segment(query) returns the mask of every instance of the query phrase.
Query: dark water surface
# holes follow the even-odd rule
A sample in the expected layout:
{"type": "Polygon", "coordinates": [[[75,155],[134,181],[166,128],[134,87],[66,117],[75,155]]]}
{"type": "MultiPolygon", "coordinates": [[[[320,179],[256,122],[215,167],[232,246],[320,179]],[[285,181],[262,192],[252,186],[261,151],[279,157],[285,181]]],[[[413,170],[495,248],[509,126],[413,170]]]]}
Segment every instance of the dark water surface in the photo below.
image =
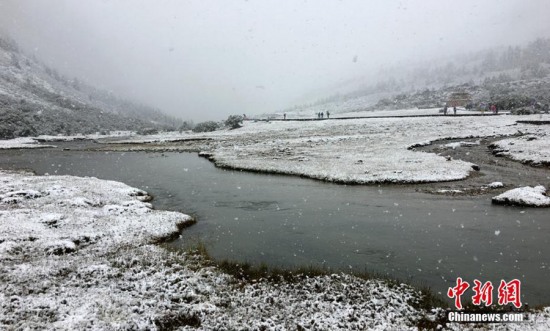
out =
{"type": "MultiPolygon", "coordinates": [[[[491,205],[489,195],[471,198],[438,196],[418,193],[410,186],[345,186],[288,176],[268,175],[218,169],[211,163],[195,154],[83,152],[46,149],[0,151],[0,169],[25,168],[34,170],[39,174],[69,174],[121,181],[152,193],[155,197],[154,204],[157,209],[179,210],[197,217],[199,223],[187,229],[173,245],[186,248],[187,243],[201,241],[206,244],[212,257],[279,266],[316,265],[341,270],[367,271],[385,274],[419,285],[427,285],[444,295],[449,286],[454,286],[458,276],[472,284],[474,279],[493,282],[495,302],[499,280],[521,279],[523,303],[536,304],[550,303],[550,244],[550,213],[548,209],[541,209],[495,206],[491,205]]],[[[475,293],[469,288],[463,300],[475,293]]]]}

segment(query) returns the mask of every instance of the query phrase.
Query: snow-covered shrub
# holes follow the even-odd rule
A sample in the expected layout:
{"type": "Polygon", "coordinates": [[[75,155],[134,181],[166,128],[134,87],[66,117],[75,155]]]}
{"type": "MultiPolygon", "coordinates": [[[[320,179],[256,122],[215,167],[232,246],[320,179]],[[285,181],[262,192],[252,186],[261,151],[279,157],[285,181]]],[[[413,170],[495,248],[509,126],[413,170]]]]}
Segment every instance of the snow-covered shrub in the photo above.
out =
{"type": "Polygon", "coordinates": [[[137,131],[137,134],[142,135],[149,135],[156,134],[158,133],[158,129],[154,128],[144,128],[142,129],[137,131]]]}
{"type": "Polygon", "coordinates": [[[243,117],[239,115],[230,115],[226,121],[225,120],[225,125],[230,128],[233,129],[235,129],[240,128],[243,121],[243,117]]]}
{"type": "Polygon", "coordinates": [[[217,122],[213,121],[205,121],[207,122],[202,122],[198,124],[193,128],[193,132],[210,132],[214,131],[219,128],[219,124],[217,122]]]}

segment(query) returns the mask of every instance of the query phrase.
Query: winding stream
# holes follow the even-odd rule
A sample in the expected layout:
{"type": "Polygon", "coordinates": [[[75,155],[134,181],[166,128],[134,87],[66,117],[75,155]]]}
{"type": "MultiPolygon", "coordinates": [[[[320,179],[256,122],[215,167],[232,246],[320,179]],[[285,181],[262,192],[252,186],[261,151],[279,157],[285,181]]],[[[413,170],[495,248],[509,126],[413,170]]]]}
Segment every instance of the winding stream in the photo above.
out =
{"type": "Polygon", "coordinates": [[[0,169],[28,168],[40,173],[89,176],[120,181],[146,190],[155,196],[154,204],[157,209],[181,210],[198,218],[197,224],[185,230],[180,239],[171,244],[183,248],[199,240],[204,242],[213,257],[279,266],[315,265],[340,270],[366,271],[389,275],[419,285],[427,285],[444,296],[449,286],[455,286],[456,276],[473,283],[474,279],[493,282],[496,288],[501,279],[510,280],[516,277],[522,281],[523,303],[536,304],[550,304],[550,247],[549,243],[550,219],[547,209],[492,206],[489,195],[473,197],[450,197],[415,192],[415,186],[346,186],[287,176],[257,174],[219,169],[195,154],[179,153],[126,153],[65,151],[58,149],[0,151],[0,169]]]}

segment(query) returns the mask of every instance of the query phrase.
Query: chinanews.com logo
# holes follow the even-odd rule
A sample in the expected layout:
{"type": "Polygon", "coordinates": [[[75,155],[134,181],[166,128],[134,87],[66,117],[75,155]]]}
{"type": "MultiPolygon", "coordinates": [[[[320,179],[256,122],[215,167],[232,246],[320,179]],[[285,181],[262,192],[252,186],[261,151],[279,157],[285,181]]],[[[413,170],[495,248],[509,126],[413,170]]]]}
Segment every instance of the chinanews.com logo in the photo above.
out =
{"type": "Polygon", "coordinates": [[[487,308],[492,306],[494,302],[499,306],[509,306],[516,309],[522,308],[521,297],[521,281],[517,279],[509,281],[501,280],[497,290],[497,301],[493,300],[494,285],[489,281],[483,283],[475,278],[473,287],[459,276],[456,280],[456,286],[448,288],[447,295],[450,299],[454,299],[454,304],[457,311],[448,311],[447,316],[448,322],[481,323],[523,322],[524,318],[524,314],[518,311],[514,312],[492,311],[488,312],[474,311],[465,311],[462,302],[462,297],[469,288],[475,293],[470,300],[474,306],[487,308]]]}

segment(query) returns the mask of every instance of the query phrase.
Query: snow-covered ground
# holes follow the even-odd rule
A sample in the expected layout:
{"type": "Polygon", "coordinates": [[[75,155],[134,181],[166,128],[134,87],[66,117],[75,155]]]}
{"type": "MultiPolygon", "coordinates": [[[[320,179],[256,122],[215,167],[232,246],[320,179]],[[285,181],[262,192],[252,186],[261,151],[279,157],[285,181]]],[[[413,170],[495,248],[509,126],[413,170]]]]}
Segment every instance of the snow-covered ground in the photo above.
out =
{"type": "MultiPolygon", "coordinates": [[[[379,117],[419,116],[434,115],[444,115],[441,111],[443,107],[435,108],[414,108],[390,110],[373,110],[365,111],[360,108],[342,108],[326,107],[318,106],[306,111],[292,111],[281,113],[273,114],[269,116],[272,119],[283,119],[285,114],[287,115],[287,119],[298,119],[317,118],[317,113],[322,111],[324,114],[324,118],[326,118],[326,112],[329,112],[331,118],[379,117]]],[[[460,106],[457,110],[457,115],[471,115],[484,114],[480,111],[472,110],[467,110],[460,106]]],[[[454,114],[453,109],[449,108],[447,116],[453,116],[454,114]]]]}
{"type": "Polygon", "coordinates": [[[505,192],[499,195],[492,198],[493,203],[527,206],[540,207],[550,207],[550,198],[546,194],[546,188],[543,186],[530,187],[528,186],[526,187],[516,188],[505,192]]]}
{"type": "Polygon", "coordinates": [[[112,131],[107,134],[103,134],[99,133],[82,135],[83,134],[75,135],[40,135],[33,139],[42,142],[68,141],[81,140],[92,140],[108,138],[112,138],[131,137],[137,134],[133,131],[112,131]]]}
{"type": "MultiPolygon", "coordinates": [[[[439,111],[443,108],[412,108],[408,109],[388,110],[379,110],[360,112],[350,112],[340,113],[334,116],[339,118],[354,117],[371,117],[394,116],[414,116],[437,115],[441,115],[443,114],[439,111]]],[[[473,110],[467,110],[460,106],[457,110],[457,115],[469,115],[482,114],[481,112],[473,110]]],[[[447,116],[453,116],[454,114],[453,109],[449,107],[448,111],[447,116]]]]}
{"type": "Polygon", "coordinates": [[[35,137],[22,137],[10,139],[0,140],[0,149],[11,149],[34,148],[42,148],[57,147],[53,145],[42,144],[45,142],[58,142],[80,140],[93,140],[111,138],[131,137],[135,135],[135,132],[129,131],[114,131],[105,135],[97,133],[96,134],[78,135],[42,135],[35,137]]]}
{"type": "MultiPolygon", "coordinates": [[[[445,116],[412,118],[375,118],[315,121],[291,121],[259,122],[247,121],[242,128],[235,130],[223,130],[210,133],[171,132],[148,136],[133,136],[128,139],[111,141],[115,143],[134,144],[155,143],[158,150],[178,150],[177,142],[181,142],[182,150],[201,150],[219,166],[254,171],[289,174],[342,183],[416,183],[460,180],[468,177],[475,167],[472,163],[447,158],[431,153],[415,151],[413,147],[425,145],[437,140],[493,137],[526,134],[525,137],[507,139],[497,143],[504,154],[522,161],[528,160],[533,163],[547,162],[550,158],[549,139],[550,127],[545,125],[515,124],[519,120],[532,119],[532,116],[500,115],[502,116],[462,117],[445,116]],[[169,146],[163,146],[164,143],[176,143],[169,146]]],[[[0,148],[17,148],[29,146],[39,147],[24,137],[24,144],[14,140],[0,141],[0,148]]],[[[450,148],[460,148],[477,142],[453,142],[446,146],[450,148]]],[[[381,114],[407,113],[414,110],[380,111],[381,114]]],[[[45,140],[61,139],[59,137],[41,137],[45,140]]],[[[538,116],[549,121],[549,115],[538,116]]],[[[127,146],[129,150],[137,147],[127,146]]]]}
{"type": "Polygon", "coordinates": [[[457,139],[502,136],[529,133],[537,137],[542,137],[550,133],[550,127],[516,124],[523,116],[501,115],[503,116],[465,117],[380,118],[323,121],[306,121],[246,122],[244,127],[238,130],[224,131],[199,135],[214,139],[204,150],[218,166],[255,171],[289,174],[343,183],[386,183],[397,182],[412,183],[459,180],[465,178],[473,171],[473,164],[459,160],[453,160],[431,153],[415,151],[413,147],[427,144],[440,139],[457,139]]]}
{"type": "Polygon", "coordinates": [[[17,138],[5,140],[0,140],[0,150],[3,149],[12,149],[33,148],[39,148],[54,147],[56,146],[39,144],[35,139],[28,137],[19,137],[21,138],[17,138]]]}
{"type": "Polygon", "coordinates": [[[515,138],[506,139],[498,141],[492,144],[497,150],[495,152],[508,157],[514,160],[535,165],[541,165],[543,164],[550,165],[550,129],[546,129],[546,134],[532,135],[527,135],[515,138]]]}

